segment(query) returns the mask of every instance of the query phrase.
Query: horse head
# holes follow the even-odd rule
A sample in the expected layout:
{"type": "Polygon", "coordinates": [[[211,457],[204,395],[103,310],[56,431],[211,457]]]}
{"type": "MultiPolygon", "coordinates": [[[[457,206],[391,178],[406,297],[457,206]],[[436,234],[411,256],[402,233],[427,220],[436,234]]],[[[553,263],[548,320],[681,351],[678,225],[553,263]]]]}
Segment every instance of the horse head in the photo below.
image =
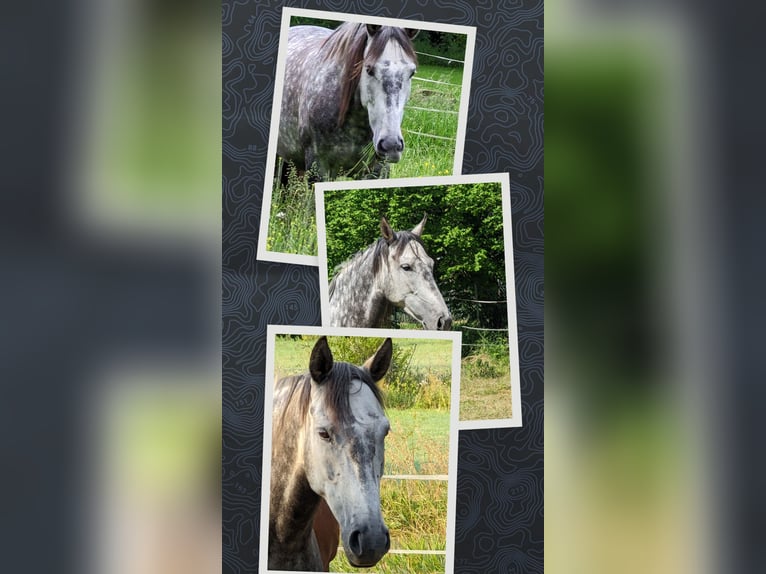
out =
{"type": "Polygon", "coordinates": [[[334,361],[326,337],[321,337],[312,350],[309,366],[312,381],[304,450],[306,476],[312,490],[323,497],[340,524],[344,549],[350,563],[356,567],[370,567],[376,564],[390,548],[390,536],[382,516],[380,504],[380,484],[384,463],[384,440],[391,426],[384,412],[376,383],[385,375],[391,362],[392,350],[391,339],[387,339],[370,359],[361,367],[334,361]]]}
{"type": "Polygon", "coordinates": [[[365,50],[359,80],[359,89],[362,105],[367,109],[373,136],[372,142],[377,156],[388,162],[394,163],[399,161],[404,147],[404,141],[401,131],[401,126],[405,105],[409,97],[411,86],[411,79],[416,70],[416,57],[410,40],[417,34],[418,30],[406,30],[395,28],[367,25],[368,41],[365,50]]]}
{"type": "Polygon", "coordinates": [[[427,218],[424,216],[421,222],[409,232],[394,232],[385,217],[381,218],[380,228],[383,240],[388,244],[387,257],[388,275],[382,288],[388,300],[422,324],[425,329],[436,330],[450,330],[452,322],[452,317],[433,276],[434,261],[426,252],[420,239],[427,218]]]}

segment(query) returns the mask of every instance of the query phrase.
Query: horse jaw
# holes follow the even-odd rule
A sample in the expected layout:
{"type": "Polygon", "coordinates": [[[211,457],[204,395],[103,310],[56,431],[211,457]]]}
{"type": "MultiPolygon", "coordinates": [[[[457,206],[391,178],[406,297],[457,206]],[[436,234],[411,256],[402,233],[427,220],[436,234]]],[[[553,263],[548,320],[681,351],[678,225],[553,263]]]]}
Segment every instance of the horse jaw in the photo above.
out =
{"type": "Polygon", "coordinates": [[[450,330],[452,321],[452,317],[433,276],[433,261],[428,255],[420,244],[412,241],[397,259],[395,255],[391,255],[388,262],[388,267],[391,271],[385,290],[389,301],[394,305],[402,309],[410,316],[420,323],[427,330],[450,330]]]}
{"type": "Polygon", "coordinates": [[[425,330],[450,330],[452,322],[452,318],[448,309],[440,293],[436,289],[436,293],[430,293],[428,300],[418,295],[406,297],[404,302],[403,309],[407,314],[420,323],[425,330]]]}

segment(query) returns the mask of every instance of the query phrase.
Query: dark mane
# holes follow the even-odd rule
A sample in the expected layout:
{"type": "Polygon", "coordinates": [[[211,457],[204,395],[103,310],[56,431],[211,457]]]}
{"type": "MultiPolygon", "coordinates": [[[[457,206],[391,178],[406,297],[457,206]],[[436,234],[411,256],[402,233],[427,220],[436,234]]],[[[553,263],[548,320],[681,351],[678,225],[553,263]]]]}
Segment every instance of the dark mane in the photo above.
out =
{"type": "MultiPolygon", "coordinates": [[[[351,100],[357,89],[364,60],[364,54],[368,39],[366,24],[348,22],[341,25],[330,34],[320,47],[325,58],[335,60],[343,67],[342,91],[340,99],[340,110],[338,118],[338,127],[343,126],[350,104],[351,100]]],[[[410,38],[402,28],[384,26],[372,37],[369,51],[367,56],[369,64],[374,65],[380,57],[389,41],[393,39],[398,42],[407,56],[417,64],[417,56],[410,38]]]]}
{"type": "MultiPolygon", "coordinates": [[[[323,384],[327,386],[327,398],[325,406],[331,419],[334,424],[345,424],[353,419],[350,411],[349,394],[349,388],[351,381],[358,379],[368,386],[379,403],[384,405],[382,392],[377,386],[366,369],[344,362],[334,362],[330,374],[323,384]]],[[[285,418],[288,411],[293,408],[298,409],[299,420],[304,420],[310,405],[312,376],[306,372],[302,374],[286,377],[280,380],[280,384],[289,385],[286,402],[276,425],[279,429],[285,422],[285,418]]]]}

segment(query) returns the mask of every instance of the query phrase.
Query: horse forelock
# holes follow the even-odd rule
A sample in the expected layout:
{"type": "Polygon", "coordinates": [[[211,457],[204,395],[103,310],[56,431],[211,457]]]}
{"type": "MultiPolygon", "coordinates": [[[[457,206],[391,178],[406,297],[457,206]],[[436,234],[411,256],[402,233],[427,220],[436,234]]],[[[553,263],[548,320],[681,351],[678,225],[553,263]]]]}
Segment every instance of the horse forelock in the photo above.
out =
{"type": "Polygon", "coordinates": [[[390,27],[381,27],[368,44],[369,38],[365,23],[355,23],[347,22],[339,26],[324,41],[321,48],[326,58],[334,60],[340,66],[343,71],[341,82],[342,87],[338,120],[338,128],[343,125],[350,106],[351,101],[359,85],[360,77],[365,61],[370,65],[374,65],[383,53],[390,40],[395,40],[401,47],[405,55],[417,64],[417,55],[410,38],[402,28],[390,27]]]}
{"type": "Polygon", "coordinates": [[[377,276],[382,268],[383,264],[387,262],[390,250],[393,250],[394,259],[399,259],[408,245],[410,245],[414,242],[424,248],[424,245],[421,238],[409,231],[399,231],[394,234],[393,241],[389,242],[380,237],[374,245],[373,268],[373,276],[377,276]]]}
{"type": "MultiPolygon", "coordinates": [[[[358,366],[343,362],[335,362],[328,376],[321,385],[326,389],[324,405],[332,423],[342,425],[349,423],[355,418],[351,410],[349,397],[351,390],[351,383],[355,380],[359,380],[371,390],[378,403],[383,406],[384,402],[382,393],[370,376],[369,372],[358,366]]],[[[286,403],[282,410],[275,426],[278,432],[282,432],[287,420],[288,413],[296,409],[297,420],[305,421],[311,404],[311,375],[307,372],[302,374],[290,376],[280,380],[279,384],[289,385],[286,403]]]]}

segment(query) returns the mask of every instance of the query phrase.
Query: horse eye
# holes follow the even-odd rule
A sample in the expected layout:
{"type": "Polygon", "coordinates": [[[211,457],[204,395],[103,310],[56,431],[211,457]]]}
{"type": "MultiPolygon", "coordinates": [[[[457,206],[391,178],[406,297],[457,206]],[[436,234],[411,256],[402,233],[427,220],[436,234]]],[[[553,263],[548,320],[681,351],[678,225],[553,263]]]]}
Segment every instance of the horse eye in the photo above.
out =
{"type": "Polygon", "coordinates": [[[413,69],[410,74],[410,78],[411,78],[415,75],[416,71],[416,69],[413,69]]]}
{"type": "Polygon", "coordinates": [[[366,69],[368,75],[373,76],[374,76],[374,67],[372,66],[367,66],[366,69]]]}
{"type": "Polygon", "coordinates": [[[321,439],[325,441],[329,441],[330,439],[330,435],[328,431],[324,429],[323,429],[318,432],[318,433],[321,439]]]}
{"type": "Polygon", "coordinates": [[[409,271],[411,270],[411,266],[408,264],[403,264],[400,266],[402,270],[409,271]]]}

